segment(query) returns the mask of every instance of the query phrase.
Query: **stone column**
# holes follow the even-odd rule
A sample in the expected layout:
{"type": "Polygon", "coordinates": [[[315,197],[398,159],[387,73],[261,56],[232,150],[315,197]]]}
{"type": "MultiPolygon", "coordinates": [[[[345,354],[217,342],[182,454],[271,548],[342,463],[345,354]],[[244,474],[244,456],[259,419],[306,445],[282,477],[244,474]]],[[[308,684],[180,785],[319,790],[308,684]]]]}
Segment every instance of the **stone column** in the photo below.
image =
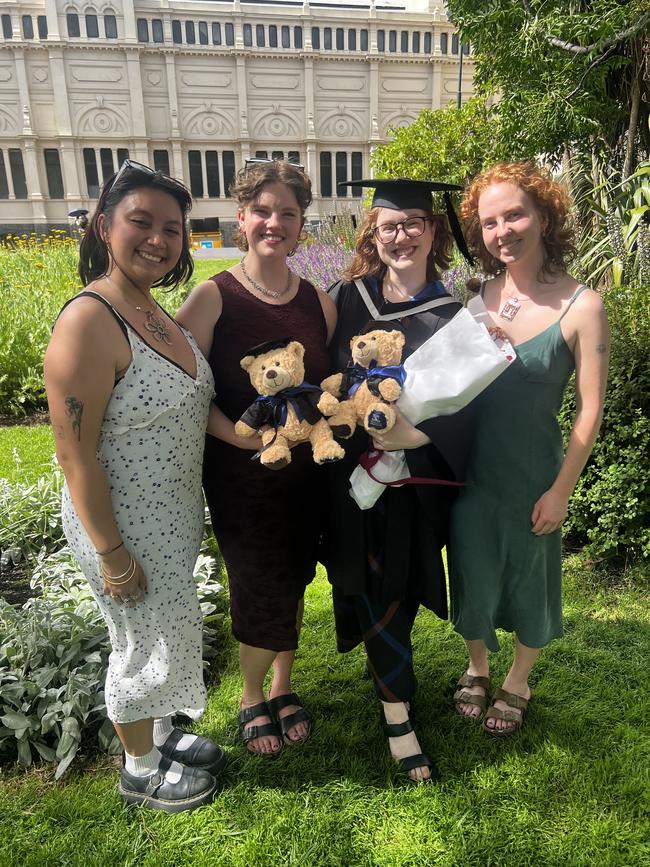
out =
{"type": "Polygon", "coordinates": [[[431,96],[431,109],[437,109],[441,107],[442,93],[442,68],[440,60],[436,56],[432,56],[430,60],[431,66],[432,83],[431,96]]]}
{"type": "Polygon", "coordinates": [[[312,182],[312,192],[314,201],[320,200],[320,178],[317,161],[317,146],[315,130],[314,80],[313,57],[304,57],[305,115],[305,125],[304,138],[306,149],[306,156],[305,169],[312,182]]]}
{"type": "Polygon", "coordinates": [[[133,0],[122,0],[122,4],[124,28],[124,41],[127,43],[137,43],[137,35],[135,19],[135,13],[133,0]]]}
{"type": "Polygon", "coordinates": [[[178,114],[178,99],[176,83],[175,64],[175,55],[171,52],[165,54],[167,86],[170,112],[171,133],[172,151],[170,169],[171,174],[176,178],[184,181],[184,169],[182,155],[182,148],[178,114]]]}
{"type": "Polygon", "coordinates": [[[250,158],[250,135],[248,125],[247,89],[246,72],[246,61],[244,56],[238,56],[236,59],[236,74],[238,103],[240,158],[242,167],[245,163],[246,159],[250,158]]]}
{"type": "Polygon", "coordinates": [[[47,22],[48,34],[48,40],[60,40],[58,15],[57,11],[56,0],[45,0],[45,10],[47,22]]]}
{"type": "Polygon", "coordinates": [[[62,169],[65,197],[66,201],[70,204],[71,208],[78,205],[81,198],[82,197],[78,175],[74,140],[71,138],[60,138],[61,167],[62,169]]]}
{"type": "Polygon", "coordinates": [[[132,131],[135,149],[135,159],[145,164],[149,162],[147,135],[142,86],[139,51],[136,49],[126,48],[127,73],[131,105],[132,131]]]}

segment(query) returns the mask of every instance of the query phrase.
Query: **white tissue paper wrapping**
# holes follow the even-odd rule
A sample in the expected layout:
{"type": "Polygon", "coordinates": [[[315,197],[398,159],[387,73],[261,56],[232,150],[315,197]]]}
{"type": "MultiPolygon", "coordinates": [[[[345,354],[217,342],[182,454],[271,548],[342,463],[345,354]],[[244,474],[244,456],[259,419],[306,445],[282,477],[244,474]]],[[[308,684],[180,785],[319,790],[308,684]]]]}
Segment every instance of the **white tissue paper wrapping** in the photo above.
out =
{"type": "MultiPolygon", "coordinates": [[[[406,378],[397,406],[413,426],[428,418],[455,413],[464,407],[502,373],[515,358],[515,352],[510,343],[502,338],[493,338],[488,331],[488,326],[493,324],[481,298],[477,296],[449,322],[420,346],[404,363],[406,378]]],[[[384,452],[372,469],[373,479],[362,466],[357,466],[350,477],[350,494],[361,510],[372,508],[388,483],[407,479],[409,474],[403,450],[384,452]]]]}

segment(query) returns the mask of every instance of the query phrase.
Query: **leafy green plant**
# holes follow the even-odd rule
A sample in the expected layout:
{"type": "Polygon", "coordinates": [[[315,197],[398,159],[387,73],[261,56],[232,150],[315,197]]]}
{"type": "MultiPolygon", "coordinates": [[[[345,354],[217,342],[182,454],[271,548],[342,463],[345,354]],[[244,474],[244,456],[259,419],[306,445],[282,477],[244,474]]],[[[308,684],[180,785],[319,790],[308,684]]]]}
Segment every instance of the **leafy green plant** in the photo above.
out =
{"type": "MultiPolygon", "coordinates": [[[[578,483],[570,504],[569,514],[565,527],[565,536],[573,545],[586,545],[589,553],[596,558],[636,559],[650,559],[650,467],[647,460],[650,450],[650,358],[647,351],[650,341],[650,284],[633,289],[618,287],[608,290],[603,296],[609,319],[611,332],[611,357],[609,382],[601,431],[589,462],[578,483]]],[[[561,421],[566,437],[575,412],[575,397],[569,389],[561,414],[561,421]]]]}
{"type": "MultiPolygon", "coordinates": [[[[0,599],[0,758],[30,766],[36,754],[48,762],[57,762],[56,779],[61,778],[74,759],[82,743],[93,743],[112,753],[121,749],[112,725],[106,717],[103,688],[110,649],[106,627],[88,584],[66,548],[52,554],[39,556],[32,580],[34,596],[19,610],[0,599]]],[[[215,656],[219,622],[224,618],[225,598],[222,586],[213,578],[216,563],[212,557],[202,555],[197,562],[195,576],[205,627],[203,635],[205,664],[215,656]]]]}
{"type": "Polygon", "coordinates": [[[31,484],[10,484],[4,479],[0,479],[0,569],[4,569],[27,560],[43,549],[50,551],[62,542],[63,537],[60,510],[63,475],[58,466],[53,465],[52,472],[31,484]]]}

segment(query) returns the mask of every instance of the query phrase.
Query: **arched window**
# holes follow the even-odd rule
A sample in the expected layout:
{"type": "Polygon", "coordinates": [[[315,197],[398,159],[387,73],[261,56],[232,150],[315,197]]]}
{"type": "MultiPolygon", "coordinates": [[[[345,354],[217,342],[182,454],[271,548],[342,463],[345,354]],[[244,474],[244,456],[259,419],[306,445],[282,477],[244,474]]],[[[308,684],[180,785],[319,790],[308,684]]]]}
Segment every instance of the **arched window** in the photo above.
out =
{"type": "Polygon", "coordinates": [[[104,14],[104,25],[105,37],[108,39],[117,39],[118,37],[116,17],[112,10],[106,10],[104,14]]]}
{"type": "Polygon", "coordinates": [[[80,30],[79,17],[76,12],[71,12],[66,14],[66,18],[68,37],[71,38],[80,38],[80,30]]]}
{"type": "Polygon", "coordinates": [[[88,12],[85,14],[86,34],[87,38],[99,38],[99,33],[98,20],[97,15],[93,12],[88,12]]]}

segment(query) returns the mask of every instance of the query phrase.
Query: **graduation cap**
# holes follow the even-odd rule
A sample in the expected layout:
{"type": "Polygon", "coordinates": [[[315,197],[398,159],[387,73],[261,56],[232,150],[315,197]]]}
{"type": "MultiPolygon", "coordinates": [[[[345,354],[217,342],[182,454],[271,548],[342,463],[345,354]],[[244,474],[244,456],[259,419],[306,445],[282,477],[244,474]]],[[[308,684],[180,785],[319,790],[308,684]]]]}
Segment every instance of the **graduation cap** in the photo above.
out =
{"type": "Polygon", "coordinates": [[[393,321],[369,320],[365,325],[358,333],[360,335],[366,334],[375,331],[387,331],[385,332],[398,331],[405,334],[404,326],[399,321],[393,321]]]}
{"type": "Polygon", "coordinates": [[[289,337],[285,337],[267,341],[259,344],[253,347],[246,352],[246,356],[257,357],[273,350],[281,348],[286,348],[292,340],[293,338],[289,337]]]}
{"type": "Polygon", "coordinates": [[[339,183],[338,187],[352,186],[357,187],[369,187],[375,189],[371,204],[371,208],[380,207],[396,210],[415,208],[428,211],[432,211],[432,202],[431,193],[442,191],[449,223],[456,243],[464,258],[473,266],[474,261],[469,251],[457,216],[451,200],[451,192],[464,189],[461,185],[432,181],[415,180],[406,178],[395,179],[357,179],[339,183]]]}

